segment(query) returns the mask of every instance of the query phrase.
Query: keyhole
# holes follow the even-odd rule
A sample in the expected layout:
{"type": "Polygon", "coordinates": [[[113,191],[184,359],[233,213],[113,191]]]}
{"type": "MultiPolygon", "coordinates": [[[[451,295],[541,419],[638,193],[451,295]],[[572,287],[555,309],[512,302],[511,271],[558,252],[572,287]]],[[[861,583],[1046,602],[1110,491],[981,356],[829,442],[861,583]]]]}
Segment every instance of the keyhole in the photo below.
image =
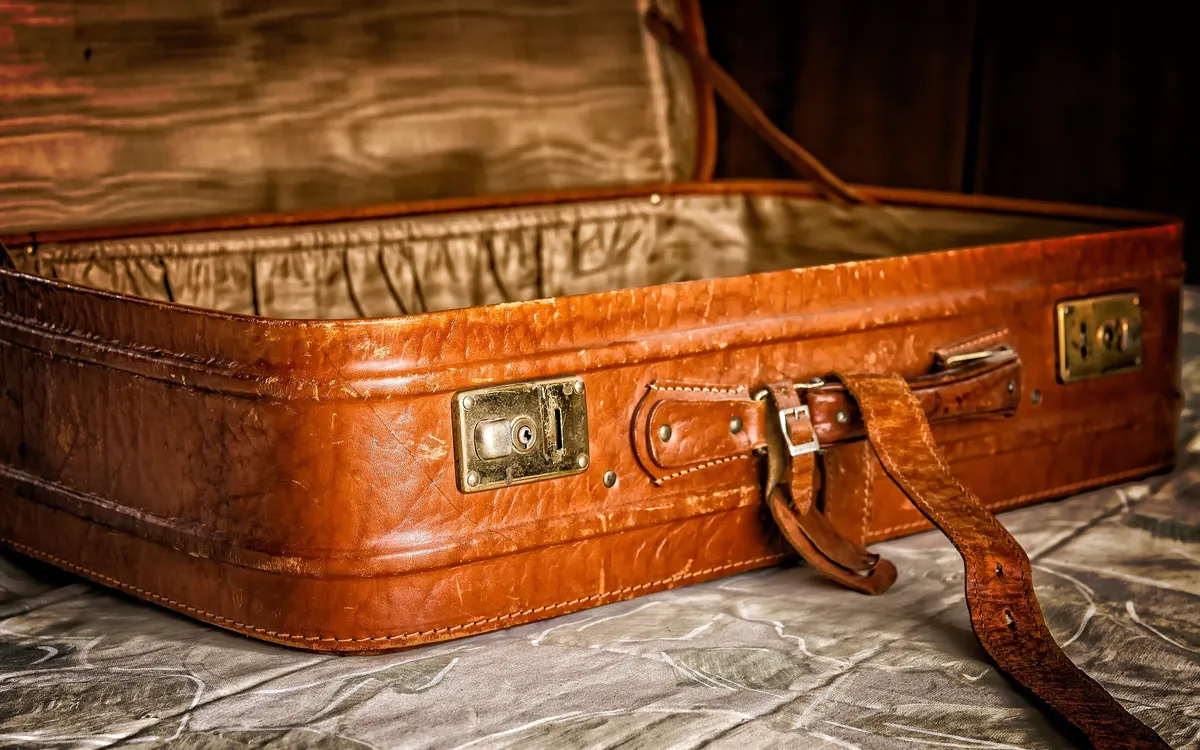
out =
{"type": "Polygon", "coordinates": [[[1089,351],[1088,343],[1087,322],[1080,322],[1080,359],[1087,359],[1089,351]]]}
{"type": "Polygon", "coordinates": [[[1103,348],[1111,350],[1113,347],[1115,336],[1115,325],[1110,320],[1102,326],[1098,334],[1098,337],[1103,348]]]}
{"type": "Polygon", "coordinates": [[[521,454],[529,451],[534,447],[537,442],[537,435],[535,423],[528,416],[522,416],[516,420],[512,427],[511,437],[514,449],[521,454]]]}

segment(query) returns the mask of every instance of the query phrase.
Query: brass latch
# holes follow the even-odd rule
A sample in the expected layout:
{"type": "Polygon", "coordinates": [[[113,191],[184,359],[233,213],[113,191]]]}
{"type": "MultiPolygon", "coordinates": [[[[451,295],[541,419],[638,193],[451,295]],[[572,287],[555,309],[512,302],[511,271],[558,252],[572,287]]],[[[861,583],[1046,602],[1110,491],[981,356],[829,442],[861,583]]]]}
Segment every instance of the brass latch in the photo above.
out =
{"type": "Polygon", "coordinates": [[[1139,295],[1132,293],[1121,293],[1067,301],[1057,304],[1058,374],[1063,383],[1135,370],[1142,366],[1142,312],[1139,295]]]}
{"type": "Polygon", "coordinates": [[[582,379],[572,376],[555,379],[507,384],[462,391],[454,396],[453,409],[457,485],[462,492],[467,493],[576,474],[588,468],[589,458],[586,393],[582,379]]]}

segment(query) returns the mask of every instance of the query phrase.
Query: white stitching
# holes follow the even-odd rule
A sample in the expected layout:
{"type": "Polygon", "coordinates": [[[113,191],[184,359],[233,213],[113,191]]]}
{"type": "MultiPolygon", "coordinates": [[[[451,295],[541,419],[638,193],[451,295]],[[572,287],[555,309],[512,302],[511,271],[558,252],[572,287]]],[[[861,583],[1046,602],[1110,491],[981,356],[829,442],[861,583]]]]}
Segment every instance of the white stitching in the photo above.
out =
{"type": "Polygon", "coordinates": [[[746,392],[744,388],[736,388],[717,386],[663,386],[652,383],[649,388],[656,391],[679,391],[702,392],[711,392],[731,394],[738,394],[746,392]]]}
{"type": "Polygon", "coordinates": [[[717,465],[737,460],[747,460],[751,456],[743,454],[716,459],[658,478],[653,479],[657,485],[669,480],[717,465]]]}

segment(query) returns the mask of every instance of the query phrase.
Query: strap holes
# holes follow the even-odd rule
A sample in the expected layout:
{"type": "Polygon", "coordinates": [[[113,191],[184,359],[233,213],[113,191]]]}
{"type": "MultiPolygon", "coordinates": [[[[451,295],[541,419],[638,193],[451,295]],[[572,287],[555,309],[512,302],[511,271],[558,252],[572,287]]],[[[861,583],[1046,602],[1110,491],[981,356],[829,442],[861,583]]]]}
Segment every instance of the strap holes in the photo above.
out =
{"type": "Polygon", "coordinates": [[[1015,632],[1017,628],[1016,621],[1010,609],[1004,609],[1004,618],[1005,624],[1010,630],[1015,632]]]}

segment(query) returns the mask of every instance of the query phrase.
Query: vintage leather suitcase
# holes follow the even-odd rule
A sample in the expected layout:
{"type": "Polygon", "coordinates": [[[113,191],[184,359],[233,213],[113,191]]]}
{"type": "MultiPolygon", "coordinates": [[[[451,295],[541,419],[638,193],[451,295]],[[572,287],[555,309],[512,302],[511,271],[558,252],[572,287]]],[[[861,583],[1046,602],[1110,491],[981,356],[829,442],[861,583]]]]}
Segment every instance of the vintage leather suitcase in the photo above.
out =
{"type": "Polygon", "coordinates": [[[260,113],[235,108],[221,117],[121,136],[99,199],[82,204],[62,181],[30,179],[4,190],[7,264],[0,272],[0,541],[18,551],[217,626],[289,646],[341,652],[386,650],[479,633],[793,559],[797,550],[825,574],[867,594],[885,591],[897,572],[863,545],[939,525],[964,555],[974,629],[999,666],[1097,742],[1157,740],[1063,657],[1040,619],[1024,554],[988,513],[1160,472],[1175,460],[1182,225],[1169,217],[1083,207],[844,185],[772,126],[705,54],[695,4],[660,3],[658,11],[594,0],[542,14],[488,1],[452,19],[400,2],[385,21],[410,30],[398,58],[356,58],[356,110],[388,111],[387,128],[351,148],[331,137],[346,130],[304,120],[261,140],[246,134],[260,113]],[[714,123],[710,84],[813,182],[713,182],[714,123]],[[254,181],[282,151],[300,174],[254,181]]]}

